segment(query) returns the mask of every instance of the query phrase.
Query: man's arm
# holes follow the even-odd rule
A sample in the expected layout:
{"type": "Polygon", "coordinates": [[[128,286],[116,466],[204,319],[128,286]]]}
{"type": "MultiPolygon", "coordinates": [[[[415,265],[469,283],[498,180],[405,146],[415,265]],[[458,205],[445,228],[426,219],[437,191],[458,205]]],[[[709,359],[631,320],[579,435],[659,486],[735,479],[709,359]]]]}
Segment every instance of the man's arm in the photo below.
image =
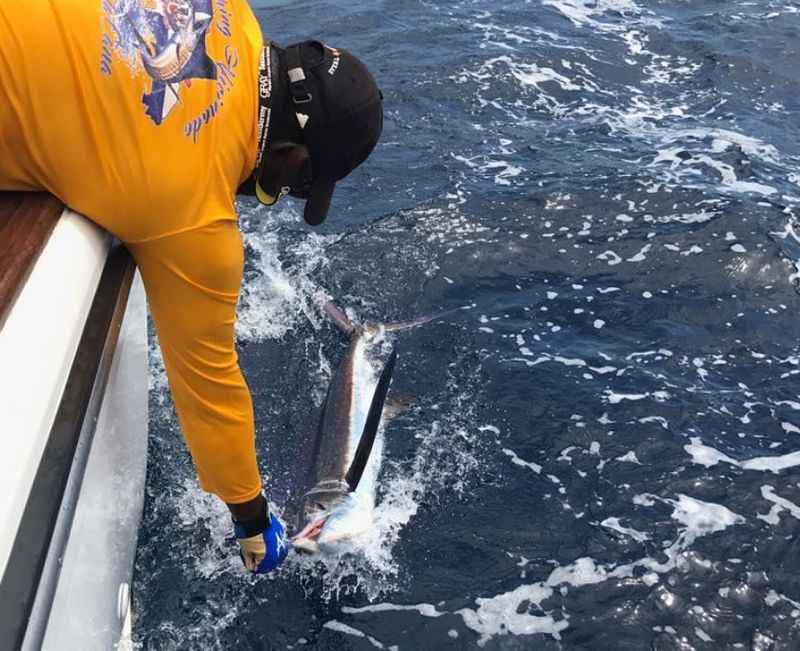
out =
{"type": "Polygon", "coordinates": [[[129,246],[141,271],[147,292],[149,307],[154,319],[172,394],[182,431],[194,461],[201,487],[215,494],[229,505],[247,504],[256,501],[262,489],[255,455],[254,424],[251,396],[238,364],[234,331],[236,307],[242,275],[243,257],[241,238],[235,221],[219,221],[205,227],[129,246]]]}
{"type": "Polygon", "coordinates": [[[267,503],[262,494],[255,450],[253,409],[250,393],[239,367],[235,344],[236,308],[243,270],[243,249],[236,221],[219,221],[201,228],[143,243],[129,245],[143,277],[182,431],[192,456],[202,489],[217,494],[228,506],[234,518],[234,532],[240,546],[240,554],[247,569],[257,572],[271,571],[285,558],[289,547],[282,524],[268,512],[267,503]]]}

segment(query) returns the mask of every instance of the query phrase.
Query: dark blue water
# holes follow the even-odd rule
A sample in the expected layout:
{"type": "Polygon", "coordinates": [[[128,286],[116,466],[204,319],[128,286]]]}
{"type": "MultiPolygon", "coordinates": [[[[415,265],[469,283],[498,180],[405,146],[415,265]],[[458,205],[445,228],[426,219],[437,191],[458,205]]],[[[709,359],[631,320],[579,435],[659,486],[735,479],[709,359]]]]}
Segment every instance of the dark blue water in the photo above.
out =
{"type": "Polygon", "coordinates": [[[310,35],[353,50],[373,68],[387,98],[385,136],[370,161],[337,190],[332,217],[317,231],[303,226],[297,205],[271,210],[240,203],[248,260],[239,327],[242,365],[254,394],[260,458],[275,509],[281,510],[308,466],[317,410],[345,341],[314,309],[313,295],[322,290],[366,320],[402,319],[446,308],[464,308],[436,323],[396,336],[401,355],[392,390],[413,399],[413,407],[387,426],[376,513],[377,544],[319,565],[293,560],[276,576],[256,580],[242,573],[224,509],[198,490],[172,411],[157,350],[153,347],[151,442],[146,508],[136,567],[135,638],[142,649],[800,649],[800,365],[797,280],[800,257],[800,7],[796,2],[580,0],[320,2],[254,2],[265,34],[284,44],[310,35]]]}

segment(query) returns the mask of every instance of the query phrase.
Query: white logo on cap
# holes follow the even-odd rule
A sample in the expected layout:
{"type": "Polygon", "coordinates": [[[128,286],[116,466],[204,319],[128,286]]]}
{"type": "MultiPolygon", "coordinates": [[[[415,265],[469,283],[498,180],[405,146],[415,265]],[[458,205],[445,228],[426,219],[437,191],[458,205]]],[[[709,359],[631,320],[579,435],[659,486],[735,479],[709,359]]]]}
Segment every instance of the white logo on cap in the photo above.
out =
{"type": "Polygon", "coordinates": [[[333,62],[328,71],[331,76],[335,74],[336,70],[337,70],[340,62],[340,54],[338,50],[334,48],[329,47],[334,57],[333,62]]]}

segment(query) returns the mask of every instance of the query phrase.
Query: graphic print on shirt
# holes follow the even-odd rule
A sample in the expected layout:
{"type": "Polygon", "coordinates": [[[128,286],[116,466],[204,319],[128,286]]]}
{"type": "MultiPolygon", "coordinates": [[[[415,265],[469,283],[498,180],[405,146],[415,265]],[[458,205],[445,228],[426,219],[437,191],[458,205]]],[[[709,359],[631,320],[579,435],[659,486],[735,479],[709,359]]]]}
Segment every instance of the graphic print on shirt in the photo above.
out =
{"type": "Polygon", "coordinates": [[[128,65],[135,76],[143,72],[151,79],[151,89],[142,98],[146,114],[157,125],[161,125],[181,99],[182,90],[191,87],[191,80],[217,80],[218,66],[209,56],[206,50],[206,36],[213,19],[213,0],[115,0],[101,0],[108,30],[103,39],[102,73],[111,75],[111,50],[115,51],[128,65]]]}

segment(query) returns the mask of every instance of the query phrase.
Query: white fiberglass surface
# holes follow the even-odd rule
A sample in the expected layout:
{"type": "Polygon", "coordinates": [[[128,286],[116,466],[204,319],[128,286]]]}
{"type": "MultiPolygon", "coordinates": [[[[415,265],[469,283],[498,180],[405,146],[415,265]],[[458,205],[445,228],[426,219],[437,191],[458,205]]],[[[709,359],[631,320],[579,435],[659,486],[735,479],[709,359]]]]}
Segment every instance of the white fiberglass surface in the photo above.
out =
{"type": "Polygon", "coordinates": [[[84,651],[111,650],[119,639],[127,612],[118,602],[127,600],[128,592],[124,589],[120,598],[120,586],[131,585],[135,550],[143,503],[147,448],[147,323],[144,287],[137,272],[134,280],[97,422],[67,544],[60,558],[61,568],[41,650],[80,649],[84,651]]]}
{"type": "Polygon", "coordinates": [[[0,412],[3,416],[0,436],[0,572],[2,576],[37,468],[46,442],[105,261],[109,245],[107,234],[84,218],[65,210],[40,255],[0,332],[0,412]]]}

